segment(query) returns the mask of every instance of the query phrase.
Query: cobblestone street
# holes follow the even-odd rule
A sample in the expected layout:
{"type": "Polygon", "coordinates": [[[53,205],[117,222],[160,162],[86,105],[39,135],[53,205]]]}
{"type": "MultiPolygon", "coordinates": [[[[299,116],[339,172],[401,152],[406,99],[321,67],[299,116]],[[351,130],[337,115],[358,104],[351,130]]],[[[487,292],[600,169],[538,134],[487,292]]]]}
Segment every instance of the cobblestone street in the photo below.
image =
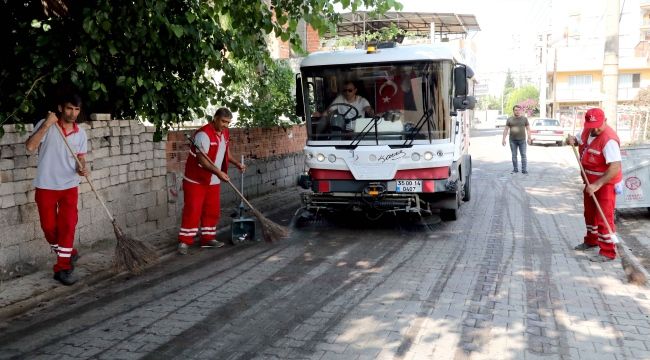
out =
{"type": "MultiPolygon", "coordinates": [[[[175,258],[138,277],[113,279],[91,288],[81,288],[74,296],[16,319],[0,332],[0,358],[61,359],[393,359],[650,359],[650,289],[627,284],[620,261],[598,264],[589,262],[586,254],[572,250],[583,237],[581,184],[575,158],[569,147],[528,146],[529,175],[510,174],[510,149],[500,146],[500,132],[482,130],[472,138],[473,176],[472,200],[462,206],[459,220],[451,222],[405,225],[394,219],[382,219],[379,224],[321,221],[293,230],[292,238],[272,245],[263,243],[219,249],[191,249],[189,256],[175,258]]],[[[634,230],[648,226],[648,212],[625,212],[620,233],[635,238],[636,244],[648,245],[648,232],[634,230]]],[[[286,213],[275,221],[289,221],[286,213]]]]}

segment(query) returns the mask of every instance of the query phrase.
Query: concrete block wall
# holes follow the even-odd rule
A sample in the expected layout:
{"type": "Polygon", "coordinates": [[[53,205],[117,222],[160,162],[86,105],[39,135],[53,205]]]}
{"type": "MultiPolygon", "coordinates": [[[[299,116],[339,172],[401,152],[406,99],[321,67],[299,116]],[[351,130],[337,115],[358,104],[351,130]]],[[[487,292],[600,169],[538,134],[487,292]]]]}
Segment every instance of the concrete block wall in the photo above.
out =
{"type": "MultiPolygon", "coordinates": [[[[147,128],[134,120],[111,120],[109,115],[93,114],[91,121],[80,125],[88,134],[88,152],[86,158],[91,170],[90,179],[121,227],[136,237],[153,232],[176,221],[169,212],[166,182],[166,143],[153,143],[153,128],[147,128]]],[[[19,134],[12,125],[4,125],[5,134],[0,141],[0,278],[7,278],[45,266],[53,259],[43,235],[34,198],[35,191],[32,182],[36,174],[38,154],[30,154],[26,151],[24,143],[34,127],[28,125],[26,134],[19,134]]],[[[88,184],[84,178],[79,189],[79,218],[76,234],[75,245],[83,249],[103,240],[115,241],[115,237],[110,220],[88,184]]]]}
{"type": "MultiPolygon", "coordinates": [[[[86,158],[91,170],[91,181],[123,230],[137,237],[179,225],[182,208],[182,174],[188,149],[184,134],[193,130],[172,132],[158,144],[153,142],[153,129],[132,120],[111,120],[110,115],[93,114],[90,121],[80,125],[88,134],[88,152],[86,158]]],[[[32,182],[36,174],[38,154],[29,154],[23,144],[33,129],[30,124],[25,134],[18,133],[12,125],[3,125],[5,134],[0,140],[0,280],[50,266],[54,259],[43,236],[34,197],[35,192],[32,182]]],[[[287,129],[231,129],[231,150],[238,159],[244,153],[248,167],[244,180],[244,193],[249,199],[293,186],[305,166],[302,151],[306,138],[305,126],[295,126],[287,129]]],[[[83,180],[79,189],[79,218],[74,245],[83,250],[101,242],[115,241],[113,229],[104,209],[96,198],[87,182],[83,180]]],[[[240,200],[228,185],[222,188],[222,219],[226,219],[240,200]]],[[[238,188],[242,177],[235,168],[228,171],[238,188]]],[[[228,220],[221,220],[221,226],[227,225],[228,220]]]]}

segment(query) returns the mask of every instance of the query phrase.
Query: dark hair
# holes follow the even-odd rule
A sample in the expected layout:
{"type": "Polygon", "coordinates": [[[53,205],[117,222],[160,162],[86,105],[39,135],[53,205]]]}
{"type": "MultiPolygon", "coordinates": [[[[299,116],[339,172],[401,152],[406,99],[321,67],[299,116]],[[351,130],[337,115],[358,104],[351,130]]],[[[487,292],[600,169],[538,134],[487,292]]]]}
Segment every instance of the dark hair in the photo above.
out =
{"type": "Polygon", "coordinates": [[[343,84],[344,86],[349,84],[353,85],[355,89],[359,89],[358,88],[354,81],[350,80],[345,80],[343,84]]]}
{"type": "Polygon", "coordinates": [[[69,93],[62,95],[59,101],[59,105],[64,105],[68,103],[72,104],[74,106],[80,107],[82,103],[82,99],[81,98],[78,94],[74,93],[69,93]]]}
{"type": "Polygon", "coordinates": [[[513,106],[513,110],[512,108],[513,111],[518,108],[519,109],[521,109],[521,106],[520,105],[517,105],[513,106]]]}
{"type": "Polygon", "coordinates": [[[232,113],[228,108],[222,107],[218,109],[217,109],[214,115],[214,118],[233,118],[232,113]]]}

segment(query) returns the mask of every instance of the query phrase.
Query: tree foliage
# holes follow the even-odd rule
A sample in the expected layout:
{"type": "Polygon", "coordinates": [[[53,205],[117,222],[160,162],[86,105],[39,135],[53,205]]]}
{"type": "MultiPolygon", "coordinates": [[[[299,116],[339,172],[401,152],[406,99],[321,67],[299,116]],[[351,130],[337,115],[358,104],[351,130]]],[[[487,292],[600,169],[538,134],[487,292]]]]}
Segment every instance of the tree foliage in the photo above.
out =
{"type": "Polygon", "coordinates": [[[86,107],[95,112],[108,112],[119,118],[144,118],[154,123],[159,130],[164,130],[181,121],[190,119],[221,97],[236,77],[235,59],[248,64],[271,63],[266,43],[270,33],[288,42],[294,50],[300,50],[299,19],[303,19],[321,33],[331,29],[338,19],[333,5],[339,4],[345,9],[357,10],[361,5],[382,12],[401,5],[394,0],[256,0],[252,1],[132,0],[69,1],[70,6],[65,16],[45,15],[39,1],[2,1],[0,8],[5,26],[0,37],[5,49],[12,49],[13,56],[3,56],[0,72],[0,123],[13,122],[20,126],[43,116],[45,111],[53,108],[54,89],[76,88],[86,100],[86,107]],[[207,70],[223,71],[223,88],[219,88],[207,70]]]}
{"type": "Polygon", "coordinates": [[[515,89],[515,85],[511,70],[509,68],[507,71],[506,78],[504,84],[504,89],[503,91],[504,97],[508,97],[509,94],[515,89]]]}
{"type": "Polygon", "coordinates": [[[501,99],[496,97],[492,95],[487,95],[485,96],[481,96],[479,99],[478,104],[478,108],[482,110],[500,110],[501,108],[501,99]]]}
{"type": "Polygon", "coordinates": [[[531,85],[528,85],[512,90],[507,99],[506,106],[506,112],[512,112],[512,108],[516,105],[520,105],[527,115],[531,116],[539,114],[539,90],[535,86],[531,85]]]}
{"type": "Polygon", "coordinates": [[[300,118],[295,115],[295,101],[292,90],[295,85],[295,79],[293,71],[286,61],[280,60],[269,63],[263,70],[243,61],[232,61],[236,80],[226,89],[221,89],[226,95],[222,100],[223,104],[238,112],[237,122],[239,126],[246,127],[258,126],[268,127],[300,122],[300,118]]]}

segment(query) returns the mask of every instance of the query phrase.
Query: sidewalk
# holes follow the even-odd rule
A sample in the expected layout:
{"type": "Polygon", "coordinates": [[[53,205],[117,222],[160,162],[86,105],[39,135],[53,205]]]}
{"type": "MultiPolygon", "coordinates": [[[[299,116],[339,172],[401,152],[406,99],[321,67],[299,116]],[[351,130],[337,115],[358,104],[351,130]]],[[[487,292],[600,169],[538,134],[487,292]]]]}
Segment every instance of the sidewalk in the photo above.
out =
{"type": "MultiPolygon", "coordinates": [[[[80,253],[81,257],[76,265],[75,273],[79,280],[73,286],[64,286],[52,278],[52,272],[49,268],[24,276],[0,282],[0,329],[5,326],[5,321],[24,313],[54,298],[60,298],[119,275],[111,271],[111,265],[114,249],[114,242],[97,245],[91,249],[81,249],[80,253]]],[[[291,212],[300,206],[300,189],[293,187],[250,200],[253,206],[267,216],[291,212]]],[[[173,227],[159,231],[146,237],[140,237],[139,240],[153,245],[158,250],[160,257],[158,264],[176,256],[178,225],[174,223],[173,227]]],[[[217,238],[223,241],[230,238],[230,214],[233,207],[224,207],[222,211],[222,218],[219,225],[217,238]]],[[[258,222],[258,240],[262,239],[260,226],[258,222]]],[[[290,219],[280,219],[283,225],[289,223],[290,219]]],[[[251,212],[246,217],[253,217],[251,212]]]]}

